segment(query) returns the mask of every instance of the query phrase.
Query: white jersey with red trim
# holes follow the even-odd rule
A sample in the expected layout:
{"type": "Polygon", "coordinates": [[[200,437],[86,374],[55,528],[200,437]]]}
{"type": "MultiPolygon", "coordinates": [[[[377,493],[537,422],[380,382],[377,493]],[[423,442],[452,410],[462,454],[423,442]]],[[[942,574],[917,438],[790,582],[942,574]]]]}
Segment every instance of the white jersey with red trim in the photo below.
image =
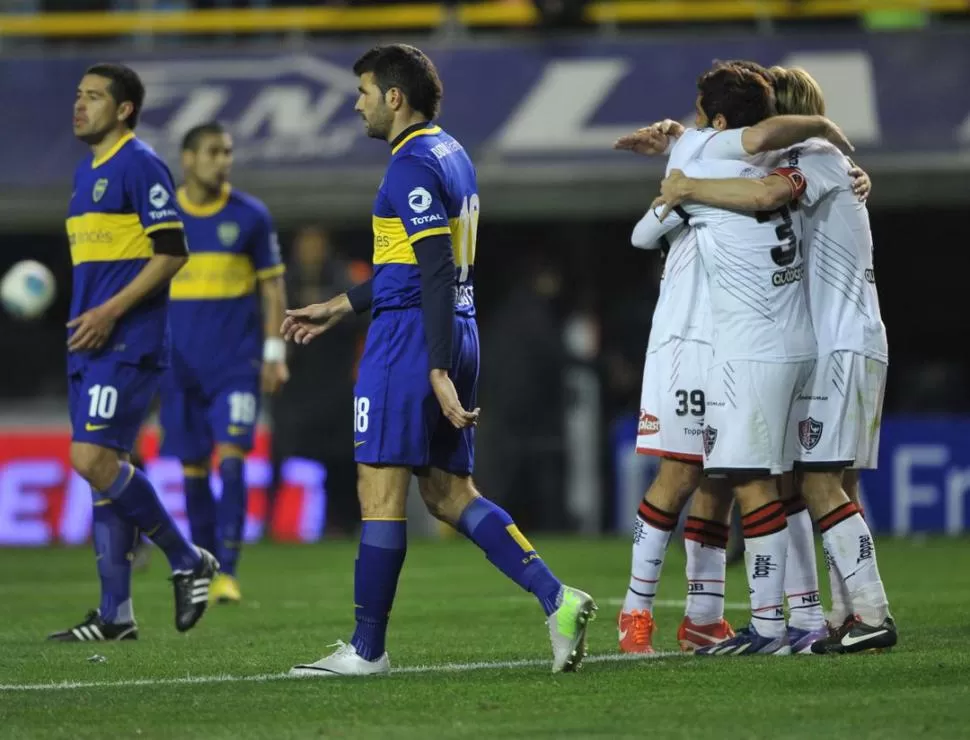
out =
{"type": "Polygon", "coordinates": [[[799,203],[804,220],[804,237],[806,266],[805,279],[808,291],[809,305],[820,355],[842,350],[851,351],[884,362],[888,362],[888,341],[881,315],[873,268],[873,243],[867,208],[852,191],[852,183],[848,173],[852,166],[847,157],[828,141],[812,139],[786,151],[782,164],[800,171],[807,182],[799,203]]]}
{"type": "MultiPolygon", "coordinates": [[[[804,266],[800,248],[802,224],[787,207],[768,213],[742,213],[688,202],[684,208],[689,217],[689,225],[697,231],[701,260],[708,279],[714,331],[713,338],[715,362],[742,360],[765,362],[790,362],[813,359],[817,352],[805,292],[802,285],[804,266]]],[[[762,178],[767,174],[765,170],[744,161],[706,158],[701,154],[684,168],[686,176],[703,179],[743,177],[762,178]]]]}

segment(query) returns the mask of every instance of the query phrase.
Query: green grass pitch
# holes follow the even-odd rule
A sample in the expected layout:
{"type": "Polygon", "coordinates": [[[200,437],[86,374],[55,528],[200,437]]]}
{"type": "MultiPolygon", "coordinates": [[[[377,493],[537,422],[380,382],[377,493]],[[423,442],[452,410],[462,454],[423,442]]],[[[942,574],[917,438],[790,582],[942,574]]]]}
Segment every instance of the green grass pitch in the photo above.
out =
{"type": "MultiPolygon", "coordinates": [[[[390,628],[389,651],[398,675],[362,680],[282,678],[292,664],[318,659],[333,641],[351,636],[354,542],[329,542],[313,546],[255,546],[244,552],[241,570],[244,604],[213,607],[195,630],[183,636],[174,630],[166,563],[158,552],[149,571],[135,575],[134,597],[141,633],[139,642],[71,645],[44,643],[46,633],[74,624],[97,602],[93,556],[88,548],[0,552],[0,738],[323,738],[327,737],[444,738],[474,737],[853,738],[970,737],[970,541],[964,539],[878,540],[879,562],[899,627],[900,643],[891,653],[858,656],[713,659],[670,657],[633,661],[616,661],[615,617],[626,586],[629,561],[628,540],[535,539],[541,553],[560,578],[595,595],[601,608],[590,632],[591,661],[578,674],[551,676],[543,615],[535,601],[495,571],[475,547],[461,540],[412,542],[390,628]]],[[[684,587],[682,548],[673,545],[666,563],[657,616],[657,649],[674,652],[684,587]]],[[[736,567],[729,570],[728,617],[736,627],[746,619],[744,571],[736,567]]]]}

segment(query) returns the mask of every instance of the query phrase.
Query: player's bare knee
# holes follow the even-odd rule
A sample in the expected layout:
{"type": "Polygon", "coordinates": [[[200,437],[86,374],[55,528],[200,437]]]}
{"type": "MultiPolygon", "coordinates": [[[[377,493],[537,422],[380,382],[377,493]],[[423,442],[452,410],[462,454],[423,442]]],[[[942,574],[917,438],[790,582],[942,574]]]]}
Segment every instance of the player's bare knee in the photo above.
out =
{"type": "Polygon", "coordinates": [[[96,490],[101,491],[107,490],[115,480],[118,474],[120,459],[117,451],[88,443],[74,442],[70,447],[70,457],[72,468],[96,490]]]}
{"type": "Polygon", "coordinates": [[[800,491],[814,519],[818,519],[844,503],[848,502],[848,498],[842,489],[842,470],[805,470],[800,476],[800,491]]]}
{"type": "Polygon", "coordinates": [[[407,491],[411,475],[411,469],[394,466],[379,466],[358,464],[358,494],[362,519],[404,519],[407,491]]]}
{"type": "Polygon", "coordinates": [[[842,487],[847,496],[852,503],[859,505],[860,501],[860,471],[852,469],[845,469],[842,475],[842,487]]]}
{"type": "Polygon", "coordinates": [[[664,511],[674,512],[681,510],[689,497],[697,487],[700,482],[702,474],[702,467],[698,464],[665,458],[661,460],[657,476],[647,492],[646,498],[651,504],[664,511]]]}
{"type": "Polygon", "coordinates": [[[437,469],[431,468],[427,475],[419,476],[419,490],[428,512],[437,519],[455,526],[466,507],[479,495],[470,476],[459,476],[437,469]]]}
{"type": "Polygon", "coordinates": [[[694,517],[717,522],[728,523],[734,501],[734,497],[730,487],[724,479],[713,479],[703,476],[692,498],[689,514],[694,517]]]}
{"type": "Polygon", "coordinates": [[[742,514],[746,514],[768,504],[779,501],[779,495],[777,477],[773,476],[747,476],[742,478],[736,477],[731,480],[733,491],[741,509],[742,514]]]}

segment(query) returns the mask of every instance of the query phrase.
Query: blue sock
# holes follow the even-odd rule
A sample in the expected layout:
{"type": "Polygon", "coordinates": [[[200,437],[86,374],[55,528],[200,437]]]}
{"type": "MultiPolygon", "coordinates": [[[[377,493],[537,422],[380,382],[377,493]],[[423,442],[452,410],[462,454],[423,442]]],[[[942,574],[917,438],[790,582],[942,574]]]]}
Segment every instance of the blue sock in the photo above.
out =
{"type": "Polygon", "coordinates": [[[92,533],[98,573],[101,585],[100,614],[106,623],[126,623],[134,620],[130,602],[131,594],[131,561],[129,557],[137,541],[137,528],[121,516],[111,500],[93,491],[93,524],[92,533]]]}
{"type": "Polygon", "coordinates": [[[124,517],[135,525],[164,552],[174,572],[192,570],[200,563],[200,556],[192,544],[185,539],[160,501],[153,487],[145,475],[126,462],[122,462],[116,479],[102,495],[112,500],[114,505],[124,517]]]}
{"type": "Polygon", "coordinates": [[[478,497],[467,506],[459,518],[458,530],[485,552],[487,558],[504,574],[524,589],[536,596],[547,616],[558,609],[558,597],[562,585],[540,558],[528,540],[523,536],[506,511],[484,497],[478,497]]]}
{"type": "Polygon", "coordinates": [[[212,553],[216,552],[217,535],[216,520],[216,503],[211,489],[208,471],[203,468],[196,468],[192,466],[184,466],[185,473],[184,478],[185,507],[190,526],[192,542],[212,553]]]}
{"type": "Polygon", "coordinates": [[[406,553],[406,521],[363,520],[358,555],[355,565],[355,607],[356,629],[351,642],[360,656],[367,660],[377,660],[385,651],[385,640],[389,616],[406,553]]]}
{"type": "Polygon", "coordinates": [[[244,475],[244,459],[229,457],[222,460],[219,467],[222,484],[222,494],[218,510],[218,548],[217,557],[220,562],[220,571],[234,577],[244,536],[247,500],[247,490],[244,475]]]}

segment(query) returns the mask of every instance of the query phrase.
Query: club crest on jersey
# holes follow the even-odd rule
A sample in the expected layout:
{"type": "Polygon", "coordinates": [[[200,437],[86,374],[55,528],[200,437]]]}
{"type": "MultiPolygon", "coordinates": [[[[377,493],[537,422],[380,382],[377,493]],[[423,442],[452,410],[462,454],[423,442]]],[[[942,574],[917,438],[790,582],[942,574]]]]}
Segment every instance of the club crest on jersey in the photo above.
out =
{"type": "Polygon", "coordinates": [[[798,422],[798,437],[801,445],[805,450],[810,450],[817,446],[821,438],[823,430],[823,423],[816,420],[811,417],[798,422]]]}
{"type": "Polygon", "coordinates": [[[109,181],[105,178],[101,178],[95,182],[92,193],[92,200],[96,203],[100,201],[106,191],[109,181]]]}
{"type": "Polygon", "coordinates": [[[708,425],[704,428],[703,435],[703,442],[705,455],[709,456],[713,450],[718,436],[718,430],[708,425]]]}
{"type": "Polygon", "coordinates": [[[234,222],[221,222],[217,228],[217,234],[222,246],[229,247],[236,243],[239,236],[240,230],[239,225],[234,222]]]}
{"type": "Polygon", "coordinates": [[[414,212],[419,214],[428,210],[432,203],[432,196],[424,187],[417,187],[408,194],[408,203],[410,207],[414,212]]]}

